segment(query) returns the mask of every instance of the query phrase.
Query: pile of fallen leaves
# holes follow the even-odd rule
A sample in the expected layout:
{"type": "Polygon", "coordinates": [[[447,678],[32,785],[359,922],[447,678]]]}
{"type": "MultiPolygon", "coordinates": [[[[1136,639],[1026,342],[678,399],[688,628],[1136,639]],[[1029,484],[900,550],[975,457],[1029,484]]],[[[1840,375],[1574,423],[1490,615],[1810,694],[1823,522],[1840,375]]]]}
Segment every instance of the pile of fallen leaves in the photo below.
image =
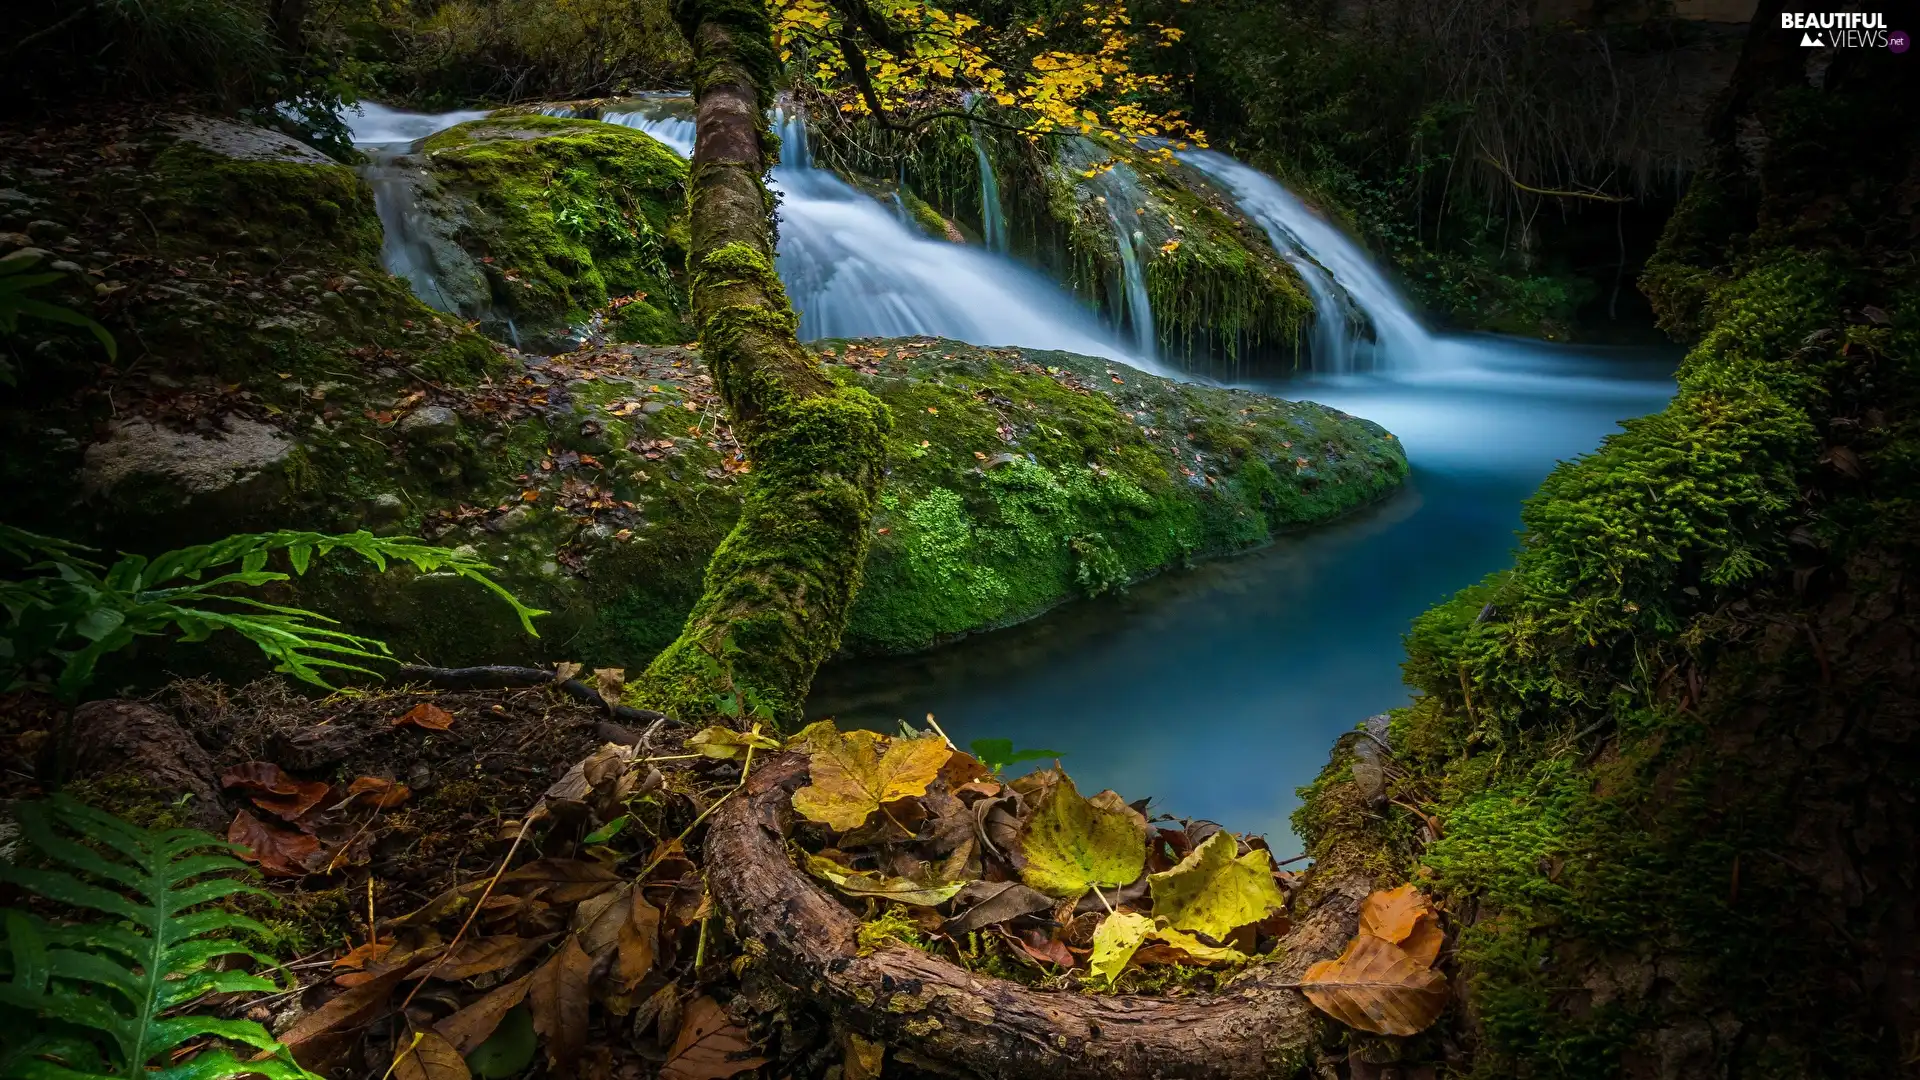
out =
{"type": "MultiPolygon", "coordinates": [[[[603,744],[550,784],[524,817],[498,819],[492,838],[511,842],[487,874],[458,876],[417,908],[376,918],[364,938],[327,963],[324,983],[305,986],[293,1016],[271,1014],[283,1042],[309,1068],[413,1080],[498,1080],[525,1072],[539,1057],[552,1074],[615,1078],[655,1074],[680,1080],[721,1080],[763,1064],[746,1031],[702,985],[730,982],[703,873],[687,849],[691,833],[717,802],[701,772],[720,780],[718,796],[735,789],[724,777],[740,770],[693,753],[648,758],[645,736],[603,744]],[[679,763],[672,781],[652,761],[679,763]]],[[[364,776],[342,786],[297,779],[267,761],[227,769],[221,784],[250,798],[229,834],[265,872],[285,877],[319,874],[366,859],[368,827],[351,830],[354,809],[400,807],[410,796],[405,783],[364,776]]],[[[444,734],[465,722],[424,700],[389,719],[393,728],[444,734]]]]}
{"type": "Polygon", "coordinates": [[[826,721],[806,729],[788,744],[808,755],[811,783],[793,795],[794,811],[813,826],[800,829],[805,869],[869,913],[867,944],[890,940],[929,949],[974,970],[1046,986],[1128,990],[1209,988],[1272,948],[1289,927],[1285,911],[1292,875],[1276,867],[1262,838],[1237,836],[1208,821],[1147,820],[1144,801],[1131,805],[1110,790],[1085,798],[1057,764],[1008,781],[974,754],[956,749],[939,733],[888,738],[869,731],[840,732],[826,721]],[[1123,976],[1152,967],[1185,967],[1176,979],[1123,976]]]}
{"type": "MultiPolygon", "coordinates": [[[[1051,988],[1170,993],[1222,988],[1239,972],[1275,955],[1290,926],[1286,910],[1294,876],[1276,866],[1262,838],[1236,835],[1211,822],[1146,817],[1144,800],[1131,804],[1110,790],[1086,798],[1057,764],[1008,781],[988,761],[1010,757],[995,744],[977,744],[978,755],[956,749],[938,729],[890,738],[868,731],[840,732],[824,721],[795,736],[786,747],[807,754],[811,782],[793,795],[803,866],[867,916],[861,945],[904,944],[926,949],[971,969],[1051,988]]],[[[1318,1007],[1353,1027],[1407,1035],[1432,1023],[1445,1001],[1444,978],[1431,968],[1443,939],[1438,914],[1410,885],[1369,899],[1360,935],[1341,958],[1313,966],[1298,985],[1318,1007]]],[[[728,741],[716,730],[706,740],[728,741]]]]}

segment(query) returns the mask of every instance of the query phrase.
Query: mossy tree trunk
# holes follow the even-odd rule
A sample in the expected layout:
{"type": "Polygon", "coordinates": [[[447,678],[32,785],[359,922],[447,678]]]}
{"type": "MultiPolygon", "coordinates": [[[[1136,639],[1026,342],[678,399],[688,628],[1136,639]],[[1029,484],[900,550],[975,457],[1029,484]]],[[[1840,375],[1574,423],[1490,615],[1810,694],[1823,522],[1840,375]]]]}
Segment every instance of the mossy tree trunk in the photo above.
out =
{"type": "Polygon", "coordinates": [[[703,354],[751,464],[740,520],[709,562],[704,592],[677,640],[659,655],[630,689],[631,700],[684,719],[723,715],[744,723],[760,717],[785,724],[799,717],[814,671],[838,645],[860,579],[883,462],[886,409],[863,390],[838,387],[801,348],[795,335],[797,320],[775,272],[774,199],[762,180],[777,147],[767,122],[777,68],[770,19],[761,0],[680,0],[674,13],[694,52],[698,134],[689,181],[691,236],[689,267],[694,317],[703,354]]]}

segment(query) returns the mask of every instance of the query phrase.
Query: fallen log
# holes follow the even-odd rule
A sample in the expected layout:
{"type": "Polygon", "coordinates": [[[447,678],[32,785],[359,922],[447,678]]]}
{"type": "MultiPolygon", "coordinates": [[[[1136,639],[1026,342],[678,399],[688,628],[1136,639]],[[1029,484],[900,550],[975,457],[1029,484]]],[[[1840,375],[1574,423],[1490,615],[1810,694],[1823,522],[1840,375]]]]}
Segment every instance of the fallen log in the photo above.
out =
{"type": "Polygon", "coordinates": [[[634,723],[647,723],[667,719],[663,713],[608,701],[593,687],[578,679],[557,679],[557,672],[544,668],[497,665],[460,668],[448,668],[408,665],[399,670],[399,680],[423,682],[442,689],[460,690],[515,689],[552,684],[572,698],[585,704],[605,707],[614,719],[634,723]]]}
{"type": "Polygon", "coordinates": [[[1293,985],[1311,963],[1338,955],[1357,926],[1359,906],[1373,886],[1367,874],[1339,869],[1313,884],[1313,909],[1298,914],[1281,962],[1251,970],[1220,993],[1176,998],[1050,992],[979,975],[918,949],[893,946],[858,955],[858,917],[794,865],[788,852],[792,792],[809,780],[807,758],[789,752],[755,768],[745,789],[715,811],[705,845],[709,883],[748,955],[789,989],[820,1004],[849,1029],[931,1061],[996,1080],[1119,1080],[1154,1077],[1236,1080],[1292,1074],[1312,1061],[1319,1019],[1293,985]]]}

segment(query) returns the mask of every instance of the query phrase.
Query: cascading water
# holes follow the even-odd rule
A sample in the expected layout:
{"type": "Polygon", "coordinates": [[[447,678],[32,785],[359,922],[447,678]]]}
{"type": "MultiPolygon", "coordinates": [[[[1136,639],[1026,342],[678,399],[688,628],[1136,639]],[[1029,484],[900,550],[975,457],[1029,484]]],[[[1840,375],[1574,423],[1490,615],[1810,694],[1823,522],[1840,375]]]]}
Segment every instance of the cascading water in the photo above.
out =
{"type": "Polygon", "coordinates": [[[1010,238],[1004,217],[996,175],[977,127],[970,133],[980,178],[983,243],[992,251],[1004,253],[1010,249],[1010,238]]]}
{"type": "Polygon", "coordinates": [[[1360,246],[1271,177],[1215,151],[1187,151],[1178,156],[1220,184],[1233,196],[1242,211],[1265,230],[1275,247],[1299,271],[1314,301],[1316,316],[1312,346],[1316,369],[1340,374],[1364,367],[1416,368],[1431,363],[1437,343],[1406,299],[1360,246]],[[1372,326],[1372,342],[1361,340],[1353,334],[1354,309],[1372,326]]]}
{"type": "MultiPolygon", "coordinates": [[[[1009,259],[975,248],[922,237],[881,202],[857,190],[835,174],[812,166],[804,122],[797,117],[778,115],[783,151],[771,178],[781,197],[777,269],[799,314],[801,338],[932,335],[982,344],[1050,348],[1108,357],[1144,367],[1144,361],[1112,338],[1094,317],[1058,284],[1009,259]]],[[[645,131],[684,156],[692,150],[693,122],[662,108],[606,113],[601,119],[645,131]]]]}
{"type": "Polygon", "coordinates": [[[369,160],[359,169],[374,194],[376,211],[383,225],[382,264],[388,272],[407,281],[416,295],[432,308],[466,318],[483,318],[490,307],[486,281],[447,234],[446,224],[422,205],[420,194],[426,175],[412,156],[420,140],[447,127],[488,115],[482,110],[429,115],[406,113],[365,101],[344,115],[354,142],[369,160]]]}

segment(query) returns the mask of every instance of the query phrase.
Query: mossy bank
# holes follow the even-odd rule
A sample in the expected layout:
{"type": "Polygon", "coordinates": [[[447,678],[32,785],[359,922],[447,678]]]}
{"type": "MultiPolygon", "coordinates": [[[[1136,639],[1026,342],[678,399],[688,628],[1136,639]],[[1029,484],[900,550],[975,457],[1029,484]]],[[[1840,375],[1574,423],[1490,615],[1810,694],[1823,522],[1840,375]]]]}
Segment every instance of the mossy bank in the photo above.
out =
{"type": "MultiPolygon", "coordinates": [[[[537,642],[524,637],[499,601],[459,581],[396,571],[379,578],[321,565],[284,595],[391,641],[399,655],[440,663],[569,658],[636,669],[673,638],[698,595],[708,560],[739,514],[739,478],[750,468],[695,348],[618,342],[635,308],[680,339],[683,165],[643,133],[596,122],[518,116],[474,122],[430,138],[419,150],[432,201],[460,205],[453,245],[480,266],[495,309],[587,328],[592,343],[551,358],[488,342],[460,320],[429,309],[380,267],[381,221],[353,171],[278,139],[272,162],[228,152],[264,134],[212,122],[204,139],[142,132],[138,159],[116,173],[114,136],[81,129],[70,146],[33,146],[33,168],[72,168],[113,194],[77,199],[73,185],[21,172],[22,226],[80,252],[102,288],[72,295],[127,343],[121,368],[106,367],[86,336],[47,332],[24,356],[22,395],[5,414],[14,522],[106,546],[149,551],[253,528],[371,529],[475,547],[497,562],[503,582],[549,614],[537,642]],[[161,247],[141,229],[140,210],[169,215],[161,247]],[[235,244],[270,240],[275,264],[235,244]],[[596,228],[576,236],[565,224],[574,210],[596,228]]],[[[855,653],[900,652],[1031,617],[1057,604],[1330,518],[1393,490],[1407,470],[1401,448],[1379,427],[1321,406],[1172,382],[1089,357],[919,340],[815,344],[832,377],[867,389],[889,406],[894,421],[872,555],[843,647],[855,653]]]]}
{"type": "MultiPolygon", "coordinates": [[[[1642,283],[1666,327],[1698,337],[1677,373],[1679,391],[1665,412],[1632,421],[1593,454],[1561,465],[1527,504],[1516,564],[1419,617],[1409,634],[1406,673],[1418,696],[1379,727],[1394,760],[1361,768],[1362,739],[1308,790],[1296,824],[1315,853],[1369,836],[1371,868],[1383,881],[1420,880],[1444,900],[1456,925],[1462,994],[1447,1037],[1471,1047],[1474,1077],[1857,1077],[1909,1075],[1920,1025],[1910,883],[1920,771],[1912,730],[1916,708],[1914,564],[1920,453],[1920,285],[1910,257],[1920,146],[1910,128],[1891,138],[1876,117],[1920,99],[1920,76],[1885,50],[1852,50],[1809,85],[1810,60],[1789,45],[1748,53],[1711,167],[1695,179],[1642,283]]],[[[1431,1040],[1378,1049],[1423,1060],[1443,1051],[1431,1040]]]]}
{"type": "MultiPolygon", "coordinates": [[[[1371,423],[1314,404],[1176,383],[1094,358],[917,339],[818,343],[816,349],[833,378],[872,391],[894,416],[874,544],[842,648],[849,653],[898,653],[1028,618],[1078,596],[1094,595],[1188,561],[1264,544],[1280,531],[1322,522],[1392,491],[1405,475],[1405,456],[1392,436],[1371,423]]],[[[735,521],[746,462],[696,350],[620,345],[528,361],[518,377],[469,394],[443,394],[415,403],[387,437],[408,459],[459,458],[457,486],[438,486],[401,476],[373,503],[396,511],[386,526],[477,548],[501,565],[503,580],[551,614],[539,645],[527,642],[489,599],[451,581],[423,580],[360,600],[360,578],[319,576],[310,587],[341,590],[331,602],[406,648],[448,664],[540,654],[634,668],[672,640],[698,596],[708,558],[735,521]]]]}

